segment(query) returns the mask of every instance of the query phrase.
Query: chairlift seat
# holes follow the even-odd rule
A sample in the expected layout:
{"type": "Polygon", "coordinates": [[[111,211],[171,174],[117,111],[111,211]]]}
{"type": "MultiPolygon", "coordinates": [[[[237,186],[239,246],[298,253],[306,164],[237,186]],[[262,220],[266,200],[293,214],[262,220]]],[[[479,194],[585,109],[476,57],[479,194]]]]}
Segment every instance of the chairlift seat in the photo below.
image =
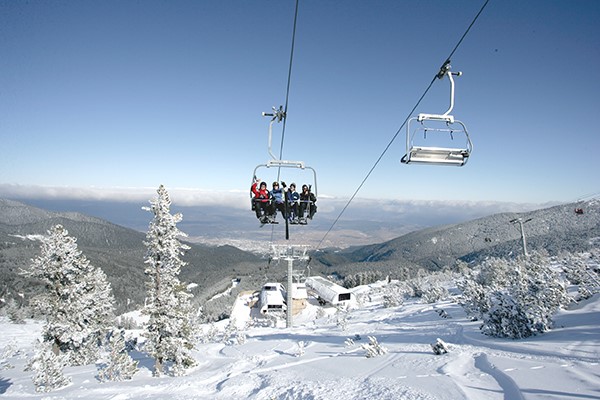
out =
{"type": "Polygon", "coordinates": [[[462,166],[466,164],[471,153],[473,147],[465,125],[460,121],[449,115],[425,114],[419,114],[419,116],[409,119],[407,126],[406,155],[402,157],[401,162],[407,164],[424,164],[454,166],[462,166]],[[455,136],[463,137],[464,141],[461,147],[449,147],[443,146],[444,143],[436,139],[436,134],[453,140],[455,136]],[[425,146],[423,143],[424,139],[418,140],[416,139],[422,133],[425,138],[428,132],[433,135],[431,139],[438,146],[425,146]],[[430,124],[426,124],[429,120],[430,124]],[[413,125],[417,125],[416,129],[413,125]]]}
{"type": "Polygon", "coordinates": [[[431,147],[413,146],[402,159],[402,162],[407,164],[411,163],[415,163],[439,165],[448,165],[463,166],[467,161],[470,154],[468,149],[436,147],[431,147]]]}
{"type": "Polygon", "coordinates": [[[465,125],[450,114],[454,106],[454,81],[453,76],[460,76],[462,72],[450,72],[450,60],[446,60],[436,78],[442,79],[446,75],[450,82],[450,105],[447,111],[442,114],[419,113],[417,117],[409,118],[406,125],[407,130],[406,137],[406,154],[402,157],[401,162],[407,164],[412,163],[461,166],[465,165],[469,158],[473,147],[465,125]],[[447,144],[448,140],[454,140],[456,135],[465,138],[464,148],[444,147],[453,144],[447,144]],[[429,132],[437,147],[423,145],[419,138],[421,132],[425,141],[426,137],[429,132]]]}

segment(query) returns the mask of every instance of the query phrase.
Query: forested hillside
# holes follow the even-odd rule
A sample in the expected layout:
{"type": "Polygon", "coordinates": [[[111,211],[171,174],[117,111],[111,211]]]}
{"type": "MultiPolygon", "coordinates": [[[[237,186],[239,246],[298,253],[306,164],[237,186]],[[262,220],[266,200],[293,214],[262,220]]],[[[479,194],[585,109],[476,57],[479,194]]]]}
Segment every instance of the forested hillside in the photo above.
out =
{"type": "MultiPolygon", "coordinates": [[[[294,265],[298,269],[313,274],[333,275],[349,282],[363,282],[388,276],[398,279],[414,276],[419,269],[436,270],[455,265],[458,259],[469,262],[492,256],[505,257],[523,253],[520,226],[514,220],[520,218],[523,223],[528,248],[532,251],[547,250],[551,255],[565,251],[575,252],[587,250],[600,236],[600,200],[591,200],[586,202],[562,205],[521,214],[507,213],[498,214],[455,225],[435,227],[410,233],[384,243],[345,249],[322,249],[313,253],[309,265],[294,265]],[[581,208],[583,213],[576,213],[575,208],[581,208]]],[[[38,283],[20,275],[18,271],[29,266],[32,260],[39,252],[40,243],[35,235],[44,235],[53,225],[62,224],[78,241],[79,247],[90,261],[105,272],[112,287],[120,311],[130,310],[143,303],[146,294],[144,270],[145,234],[79,213],[60,213],[47,211],[10,200],[0,200],[0,296],[24,302],[41,289],[38,283]]],[[[236,290],[257,290],[267,280],[283,281],[286,267],[228,245],[215,247],[191,244],[183,259],[189,264],[181,270],[181,280],[192,284],[196,302],[200,304],[229,287],[233,278],[241,278],[241,284],[236,290]]],[[[224,310],[233,302],[234,295],[220,299],[224,310]]],[[[219,315],[222,310],[212,310],[219,315]]]]}
{"type": "MultiPolygon", "coordinates": [[[[52,226],[60,224],[66,228],[71,236],[76,237],[79,247],[92,264],[100,268],[107,274],[120,310],[132,309],[137,305],[143,304],[145,295],[144,256],[146,249],[144,245],[145,234],[115,225],[100,219],[77,213],[59,213],[46,211],[17,202],[8,200],[0,200],[0,296],[18,299],[26,299],[40,290],[39,283],[23,277],[19,274],[19,270],[28,267],[32,260],[39,252],[40,244],[36,236],[45,235],[52,226]]],[[[189,263],[182,271],[182,280],[197,285],[192,291],[201,299],[203,294],[209,296],[225,288],[233,275],[248,273],[257,269],[262,262],[258,256],[230,246],[212,247],[190,244],[191,249],[186,252],[185,261],[189,263]]]]}

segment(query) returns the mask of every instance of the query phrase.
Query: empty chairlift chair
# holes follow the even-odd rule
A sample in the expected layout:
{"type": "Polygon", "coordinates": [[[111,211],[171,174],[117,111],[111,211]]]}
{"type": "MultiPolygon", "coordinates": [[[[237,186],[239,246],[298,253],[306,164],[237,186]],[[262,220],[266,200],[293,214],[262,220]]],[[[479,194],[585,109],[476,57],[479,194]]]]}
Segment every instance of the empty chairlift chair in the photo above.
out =
{"type": "Polygon", "coordinates": [[[415,117],[410,118],[407,124],[406,149],[406,154],[402,157],[401,162],[407,164],[413,163],[439,165],[461,166],[465,165],[471,154],[473,146],[466,127],[461,121],[457,120],[450,114],[454,105],[454,82],[453,75],[460,76],[460,72],[454,73],[450,71],[449,61],[444,64],[438,75],[439,80],[448,75],[451,84],[450,107],[444,114],[430,114],[422,113],[415,117]]]}

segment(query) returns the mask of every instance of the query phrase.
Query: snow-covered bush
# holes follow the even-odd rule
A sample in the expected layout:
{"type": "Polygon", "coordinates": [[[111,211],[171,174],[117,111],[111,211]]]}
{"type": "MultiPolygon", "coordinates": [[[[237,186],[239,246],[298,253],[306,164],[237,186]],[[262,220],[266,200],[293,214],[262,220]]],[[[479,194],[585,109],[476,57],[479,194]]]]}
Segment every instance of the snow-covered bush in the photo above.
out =
{"type": "Polygon", "coordinates": [[[340,329],[342,331],[346,331],[348,323],[348,312],[347,310],[340,307],[337,307],[337,311],[335,315],[336,317],[336,324],[340,329]]]}
{"type": "Polygon", "coordinates": [[[244,332],[238,331],[236,335],[236,339],[235,340],[237,345],[242,345],[246,343],[247,339],[247,334],[244,332]]]}
{"type": "Polygon", "coordinates": [[[16,343],[13,341],[5,346],[0,353],[0,370],[11,369],[15,367],[9,363],[8,359],[19,353],[16,343]]]}
{"type": "Polygon", "coordinates": [[[444,354],[449,352],[449,348],[447,344],[442,340],[439,338],[437,338],[436,342],[432,344],[431,345],[434,354],[439,355],[444,354]]]}
{"type": "Polygon", "coordinates": [[[98,373],[99,380],[103,382],[110,381],[121,381],[131,379],[138,369],[137,366],[138,362],[133,360],[128,354],[124,330],[114,330],[110,333],[108,342],[109,352],[109,358],[107,363],[100,366],[98,373]]]}
{"type": "Polygon", "coordinates": [[[303,341],[298,341],[297,344],[297,351],[295,355],[296,357],[300,357],[304,355],[305,351],[305,346],[306,348],[307,343],[303,341]]]}
{"type": "Polygon", "coordinates": [[[409,290],[404,282],[394,282],[387,285],[382,288],[383,292],[383,306],[387,308],[397,307],[403,304],[405,296],[409,296],[408,295],[409,290]]]}
{"type": "Polygon", "coordinates": [[[568,281],[572,284],[578,286],[578,291],[579,295],[577,300],[581,300],[589,298],[594,294],[600,292],[600,276],[596,267],[600,264],[600,251],[594,250],[589,253],[577,254],[562,254],[557,261],[562,265],[562,269],[568,281]]]}
{"type": "Polygon", "coordinates": [[[393,293],[387,293],[383,295],[383,301],[382,303],[385,308],[391,308],[400,306],[403,304],[404,300],[403,296],[401,294],[393,293]]]}
{"type": "Polygon", "coordinates": [[[38,340],[35,346],[35,352],[33,357],[25,369],[34,371],[34,375],[32,378],[36,392],[49,392],[58,389],[67,385],[71,382],[70,378],[64,375],[63,370],[68,358],[64,355],[55,355],[52,344],[46,341],[42,342],[38,340]]]}
{"type": "Polygon", "coordinates": [[[435,303],[439,301],[447,299],[449,296],[448,290],[444,287],[438,284],[431,284],[433,285],[425,286],[422,290],[422,294],[421,298],[423,302],[428,304],[435,303]]]}
{"type": "Polygon", "coordinates": [[[522,338],[544,332],[551,328],[553,314],[561,307],[567,304],[569,300],[564,283],[559,278],[557,272],[550,268],[548,259],[534,252],[529,258],[522,257],[512,260],[491,259],[482,264],[479,274],[475,273],[470,274],[458,283],[458,287],[463,291],[461,303],[468,314],[483,319],[481,329],[484,334],[496,337],[522,338]],[[498,274],[491,273],[494,269],[498,274]]]}
{"type": "Polygon", "coordinates": [[[203,329],[199,330],[198,336],[198,340],[202,343],[213,343],[217,341],[220,334],[219,329],[213,324],[215,323],[211,323],[207,328],[203,330],[203,329]]]}
{"type": "Polygon", "coordinates": [[[237,341],[237,337],[240,332],[238,330],[235,318],[230,318],[228,323],[225,328],[222,335],[222,343],[231,345],[236,343],[237,341]]]}
{"type": "Polygon", "coordinates": [[[5,309],[6,314],[10,321],[16,324],[25,324],[25,312],[24,310],[15,299],[12,298],[8,300],[5,309]]]}
{"type": "Polygon", "coordinates": [[[373,358],[382,355],[386,354],[388,350],[378,342],[374,336],[369,336],[369,343],[361,346],[365,351],[365,356],[368,358],[373,358]]]}
{"type": "Polygon", "coordinates": [[[488,290],[478,279],[478,275],[469,270],[464,278],[456,282],[458,288],[462,293],[458,300],[458,302],[463,308],[468,316],[475,320],[479,320],[482,316],[489,309],[487,295],[488,290]]]}

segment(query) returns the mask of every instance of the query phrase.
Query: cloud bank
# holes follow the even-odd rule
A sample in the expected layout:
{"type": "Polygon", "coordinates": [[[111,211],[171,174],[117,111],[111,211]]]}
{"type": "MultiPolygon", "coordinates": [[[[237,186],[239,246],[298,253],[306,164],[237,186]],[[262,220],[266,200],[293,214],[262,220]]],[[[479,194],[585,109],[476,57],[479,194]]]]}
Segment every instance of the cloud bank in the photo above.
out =
{"type": "MultiPolygon", "coordinates": [[[[318,200],[318,213],[331,219],[339,216],[346,207],[342,215],[344,220],[360,220],[394,222],[424,226],[464,221],[502,212],[517,213],[548,207],[555,204],[540,204],[487,201],[449,201],[374,199],[356,198],[349,204],[347,199],[333,197],[322,195],[318,200]]],[[[138,188],[58,187],[32,186],[9,184],[0,184],[0,197],[18,200],[34,199],[41,200],[98,201],[145,204],[156,196],[156,188],[138,188]]],[[[185,207],[227,208],[239,211],[249,210],[249,192],[240,190],[219,191],[206,189],[167,188],[174,206],[185,207]]]]}

